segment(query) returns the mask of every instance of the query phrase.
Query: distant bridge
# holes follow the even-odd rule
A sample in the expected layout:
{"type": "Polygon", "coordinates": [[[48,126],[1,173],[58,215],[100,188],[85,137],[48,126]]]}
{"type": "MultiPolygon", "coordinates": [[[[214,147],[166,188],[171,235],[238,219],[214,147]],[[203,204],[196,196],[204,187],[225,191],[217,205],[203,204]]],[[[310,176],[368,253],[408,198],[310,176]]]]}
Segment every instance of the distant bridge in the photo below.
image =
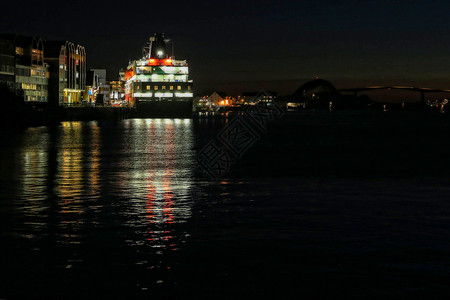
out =
{"type": "Polygon", "coordinates": [[[405,90],[417,92],[421,94],[421,102],[425,103],[425,93],[439,92],[443,92],[450,93],[450,90],[441,89],[425,88],[412,87],[404,86],[373,86],[369,87],[356,88],[344,89],[337,90],[340,92],[353,92],[355,96],[357,96],[359,92],[371,90],[384,90],[382,89],[389,90],[393,89],[398,90],[405,90]]]}

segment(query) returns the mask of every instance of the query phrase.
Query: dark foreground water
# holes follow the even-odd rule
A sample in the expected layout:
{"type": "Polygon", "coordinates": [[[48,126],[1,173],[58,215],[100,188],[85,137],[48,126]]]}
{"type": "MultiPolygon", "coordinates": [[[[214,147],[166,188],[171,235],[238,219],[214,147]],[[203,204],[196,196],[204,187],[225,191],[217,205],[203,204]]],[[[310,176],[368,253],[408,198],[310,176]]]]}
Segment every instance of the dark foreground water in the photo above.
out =
{"type": "Polygon", "coordinates": [[[230,174],[217,182],[208,182],[195,176],[196,152],[223,126],[222,122],[154,119],[113,122],[67,122],[58,127],[31,128],[22,132],[6,132],[2,135],[0,185],[0,298],[12,299],[117,298],[175,299],[186,298],[274,298],[287,297],[299,299],[336,298],[374,298],[379,299],[438,298],[447,299],[450,295],[450,141],[449,137],[450,119],[448,115],[415,113],[307,112],[287,115],[269,126],[268,132],[234,165],[230,174]]]}

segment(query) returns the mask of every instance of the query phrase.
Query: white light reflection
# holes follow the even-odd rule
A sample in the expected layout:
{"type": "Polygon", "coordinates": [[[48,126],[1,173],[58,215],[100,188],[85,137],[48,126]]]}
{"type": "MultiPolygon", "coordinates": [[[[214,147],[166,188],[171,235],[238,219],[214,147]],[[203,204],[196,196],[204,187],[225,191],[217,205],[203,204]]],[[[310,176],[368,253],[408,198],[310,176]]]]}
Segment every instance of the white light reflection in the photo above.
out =
{"type": "Polygon", "coordinates": [[[125,163],[129,168],[125,174],[122,190],[132,192],[121,196],[129,198],[129,208],[127,212],[128,226],[132,227],[135,233],[132,237],[128,237],[127,242],[132,246],[148,246],[155,250],[157,254],[162,254],[166,251],[177,250],[181,242],[185,239],[186,233],[175,231],[176,225],[187,221],[191,215],[192,200],[190,196],[190,189],[192,185],[192,172],[194,164],[193,135],[192,126],[181,125],[181,120],[165,119],[147,119],[147,126],[142,126],[138,120],[126,134],[129,138],[128,143],[130,150],[125,163]]]}

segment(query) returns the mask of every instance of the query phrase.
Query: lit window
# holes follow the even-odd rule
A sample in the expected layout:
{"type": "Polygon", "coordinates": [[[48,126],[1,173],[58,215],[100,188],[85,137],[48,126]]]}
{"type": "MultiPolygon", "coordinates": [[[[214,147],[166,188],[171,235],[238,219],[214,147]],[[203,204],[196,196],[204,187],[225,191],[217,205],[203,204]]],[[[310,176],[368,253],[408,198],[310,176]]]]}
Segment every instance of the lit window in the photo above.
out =
{"type": "Polygon", "coordinates": [[[181,86],[177,86],[177,90],[181,90],[181,86]]]}
{"type": "Polygon", "coordinates": [[[147,86],[147,90],[150,90],[151,88],[151,86],[147,86]]]}
{"type": "Polygon", "coordinates": [[[154,86],[154,90],[158,90],[158,86],[154,86]]]}
{"type": "Polygon", "coordinates": [[[166,88],[166,86],[162,86],[162,90],[165,90],[166,88]]]}
{"type": "Polygon", "coordinates": [[[139,90],[140,88],[139,84],[138,86],[137,84],[136,89],[139,90]]]}
{"type": "Polygon", "coordinates": [[[188,86],[188,90],[191,90],[191,86],[188,86]]]}
{"type": "Polygon", "coordinates": [[[175,88],[172,86],[170,86],[170,90],[173,90],[175,88]]]}

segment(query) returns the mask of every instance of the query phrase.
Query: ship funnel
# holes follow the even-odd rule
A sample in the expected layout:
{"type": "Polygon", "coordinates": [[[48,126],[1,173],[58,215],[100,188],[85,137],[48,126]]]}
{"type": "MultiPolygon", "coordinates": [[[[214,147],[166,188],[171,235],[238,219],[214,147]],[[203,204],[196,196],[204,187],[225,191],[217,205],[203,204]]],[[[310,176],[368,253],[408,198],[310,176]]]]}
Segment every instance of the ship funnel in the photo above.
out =
{"type": "Polygon", "coordinates": [[[166,44],[164,39],[164,35],[161,33],[155,33],[154,37],[150,39],[151,41],[151,51],[150,58],[155,58],[162,59],[167,57],[166,54],[166,44]]]}

